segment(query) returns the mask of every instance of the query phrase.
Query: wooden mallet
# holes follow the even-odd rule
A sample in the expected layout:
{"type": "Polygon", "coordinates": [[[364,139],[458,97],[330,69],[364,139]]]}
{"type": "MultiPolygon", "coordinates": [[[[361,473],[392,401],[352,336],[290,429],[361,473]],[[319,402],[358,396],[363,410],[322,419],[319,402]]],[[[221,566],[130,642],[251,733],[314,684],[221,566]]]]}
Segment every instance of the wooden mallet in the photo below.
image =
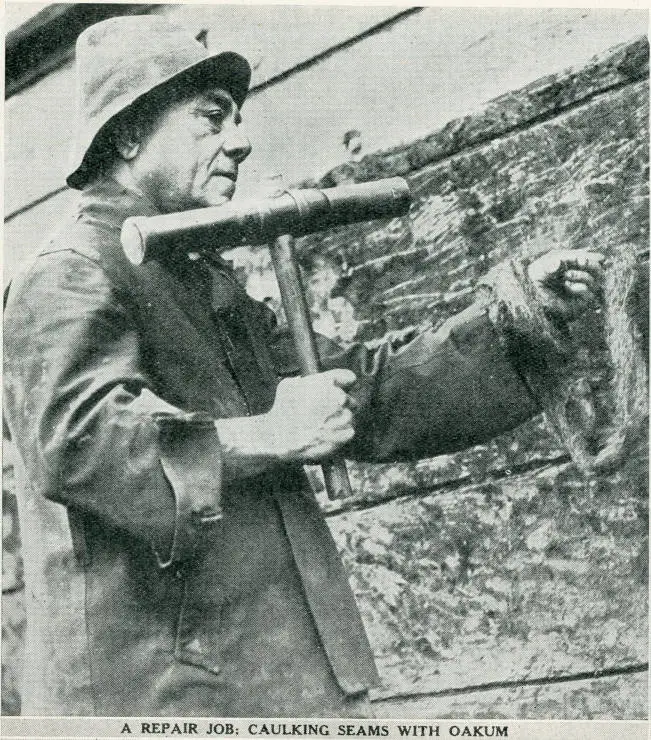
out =
{"type": "MultiPolygon", "coordinates": [[[[294,247],[296,237],[348,224],[376,219],[386,219],[406,215],[411,202],[408,184],[403,178],[391,178],[362,184],[348,185],[325,189],[308,189],[286,190],[274,197],[230,202],[224,205],[150,217],[131,217],[124,221],[121,238],[124,250],[129,260],[137,265],[151,259],[164,259],[171,251],[202,252],[222,252],[235,246],[269,244],[283,305],[303,375],[320,372],[318,352],[294,247]]],[[[322,463],[327,496],[331,499],[347,498],[352,493],[344,459],[335,458],[322,463]]]]}

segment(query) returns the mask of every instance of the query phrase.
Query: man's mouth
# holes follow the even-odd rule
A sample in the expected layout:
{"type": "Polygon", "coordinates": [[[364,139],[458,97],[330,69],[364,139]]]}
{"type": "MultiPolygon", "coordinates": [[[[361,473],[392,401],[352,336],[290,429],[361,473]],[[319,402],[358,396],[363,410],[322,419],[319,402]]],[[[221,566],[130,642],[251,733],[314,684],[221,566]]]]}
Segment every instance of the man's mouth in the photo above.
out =
{"type": "Polygon", "coordinates": [[[233,183],[236,183],[237,179],[237,173],[229,172],[220,172],[222,171],[213,173],[213,176],[220,176],[232,180],[233,183]]]}

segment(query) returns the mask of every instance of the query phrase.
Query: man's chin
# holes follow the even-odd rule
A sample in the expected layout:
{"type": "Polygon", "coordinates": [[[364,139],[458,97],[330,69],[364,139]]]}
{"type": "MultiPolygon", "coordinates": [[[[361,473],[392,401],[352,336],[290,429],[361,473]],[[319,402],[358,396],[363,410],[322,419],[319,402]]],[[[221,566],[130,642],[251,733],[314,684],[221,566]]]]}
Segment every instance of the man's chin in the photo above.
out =
{"type": "Polygon", "coordinates": [[[211,207],[217,207],[227,204],[233,196],[235,191],[235,185],[232,181],[228,180],[227,185],[222,183],[213,187],[208,186],[189,194],[180,208],[176,208],[173,210],[190,210],[211,207]]]}
{"type": "Polygon", "coordinates": [[[223,176],[218,176],[210,178],[202,194],[206,206],[216,206],[223,205],[231,200],[235,192],[236,186],[235,182],[223,176]]]}
{"type": "Polygon", "coordinates": [[[216,207],[224,205],[231,201],[231,196],[219,195],[214,195],[216,196],[207,197],[200,202],[196,207],[216,207]]]}

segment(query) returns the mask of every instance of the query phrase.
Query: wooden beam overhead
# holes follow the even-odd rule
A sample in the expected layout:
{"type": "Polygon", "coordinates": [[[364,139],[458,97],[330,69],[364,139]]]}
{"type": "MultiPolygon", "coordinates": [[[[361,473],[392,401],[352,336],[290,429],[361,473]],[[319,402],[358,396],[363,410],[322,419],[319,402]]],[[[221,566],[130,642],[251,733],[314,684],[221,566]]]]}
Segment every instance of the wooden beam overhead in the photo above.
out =
{"type": "Polygon", "coordinates": [[[10,97],[73,58],[75,41],[83,30],[93,24],[107,18],[119,15],[142,14],[150,12],[154,6],[150,4],[80,4],[54,4],[44,9],[17,28],[7,34],[5,48],[5,98],[10,97]]]}

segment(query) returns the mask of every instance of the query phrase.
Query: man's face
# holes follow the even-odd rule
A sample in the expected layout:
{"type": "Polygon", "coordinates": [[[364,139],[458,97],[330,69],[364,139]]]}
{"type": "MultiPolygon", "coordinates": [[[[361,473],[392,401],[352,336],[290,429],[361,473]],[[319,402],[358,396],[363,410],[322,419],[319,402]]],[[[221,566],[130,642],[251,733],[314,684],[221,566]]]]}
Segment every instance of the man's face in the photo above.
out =
{"type": "Polygon", "coordinates": [[[238,127],[241,121],[240,112],[231,95],[223,89],[215,88],[206,90],[187,100],[170,105],[157,119],[141,140],[137,155],[131,164],[137,183],[163,213],[224,204],[231,199],[235,190],[239,164],[247,157],[251,150],[250,142],[238,127]]]}

